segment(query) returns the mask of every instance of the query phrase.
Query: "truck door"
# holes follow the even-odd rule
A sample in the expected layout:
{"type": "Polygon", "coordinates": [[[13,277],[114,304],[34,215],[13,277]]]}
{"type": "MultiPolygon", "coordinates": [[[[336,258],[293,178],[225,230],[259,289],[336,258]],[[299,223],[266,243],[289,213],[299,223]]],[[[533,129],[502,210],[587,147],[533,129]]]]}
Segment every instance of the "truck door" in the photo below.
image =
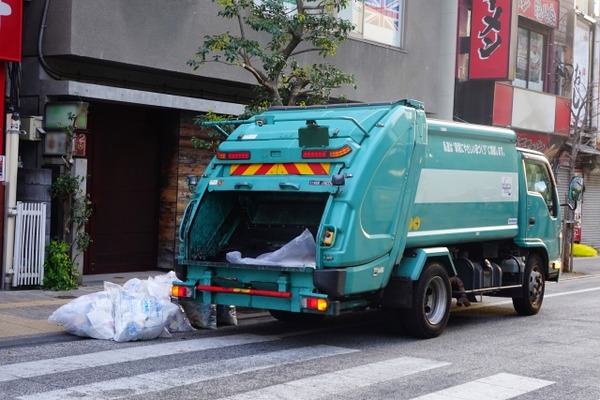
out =
{"type": "Polygon", "coordinates": [[[555,181],[549,164],[545,158],[541,155],[524,153],[523,155],[527,195],[526,206],[526,229],[525,238],[526,242],[533,246],[535,242],[543,242],[547,250],[550,263],[551,262],[560,258],[560,205],[555,181]]]}

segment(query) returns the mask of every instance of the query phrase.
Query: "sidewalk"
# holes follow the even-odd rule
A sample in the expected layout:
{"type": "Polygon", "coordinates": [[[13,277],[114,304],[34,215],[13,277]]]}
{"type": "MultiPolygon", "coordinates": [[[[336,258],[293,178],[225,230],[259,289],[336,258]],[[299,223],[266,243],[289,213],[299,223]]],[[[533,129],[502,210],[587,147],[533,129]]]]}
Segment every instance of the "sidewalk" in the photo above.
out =
{"type": "MultiPolygon", "coordinates": [[[[6,338],[14,338],[49,333],[64,332],[62,325],[49,323],[47,319],[56,309],[77,297],[103,290],[104,280],[122,285],[130,279],[137,278],[144,280],[151,276],[164,275],[166,271],[146,271],[144,272],[122,273],[95,275],[87,275],[83,277],[83,283],[78,289],[60,292],[40,290],[22,290],[0,291],[0,340],[6,338]]],[[[561,280],[574,279],[594,274],[600,274],[600,257],[578,257],[573,259],[574,268],[572,273],[562,273],[561,280]]]]}
{"type": "Polygon", "coordinates": [[[140,272],[88,275],[83,275],[83,282],[78,289],[65,291],[29,290],[18,290],[0,291],[0,339],[64,331],[62,325],[49,323],[47,319],[59,307],[82,295],[103,291],[104,280],[122,285],[130,279],[137,278],[144,280],[151,276],[164,275],[165,271],[148,271],[140,272]]]}

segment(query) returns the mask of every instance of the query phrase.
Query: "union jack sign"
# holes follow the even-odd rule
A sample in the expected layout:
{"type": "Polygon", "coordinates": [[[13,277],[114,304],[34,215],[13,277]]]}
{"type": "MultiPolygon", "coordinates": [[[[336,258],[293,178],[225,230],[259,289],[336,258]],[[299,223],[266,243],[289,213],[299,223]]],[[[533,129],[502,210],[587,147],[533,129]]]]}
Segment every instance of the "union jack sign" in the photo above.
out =
{"type": "Polygon", "coordinates": [[[400,0],[365,0],[364,4],[365,6],[364,10],[365,16],[365,23],[397,31],[399,30],[400,6],[400,0]]]}

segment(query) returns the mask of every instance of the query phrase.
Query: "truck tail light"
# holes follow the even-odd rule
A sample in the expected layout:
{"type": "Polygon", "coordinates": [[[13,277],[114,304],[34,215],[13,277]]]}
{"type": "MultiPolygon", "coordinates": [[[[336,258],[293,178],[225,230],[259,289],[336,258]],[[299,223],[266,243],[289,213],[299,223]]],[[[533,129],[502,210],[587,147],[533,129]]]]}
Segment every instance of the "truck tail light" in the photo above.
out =
{"type": "Polygon", "coordinates": [[[320,311],[322,312],[327,310],[329,305],[328,300],[323,298],[303,297],[301,301],[302,307],[311,310],[320,311]]]}
{"type": "Polygon", "coordinates": [[[189,298],[193,297],[193,288],[189,286],[181,286],[174,284],[172,287],[171,293],[173,297],[185,298],[189,298]]]}
{"type": "Polygon", "coordinates": [[[318,158],[322,159],[335,158],[339,158],[344,156],[348,154],[352,151],[351,147],[348,145],[344,145],[343,147],[336,149],[325,149],[303,150],[302,153],[302,159],[314,159],[318,158]]]}
{"type": "Polygon", "coordinates": [[[216,157],[220,160],[249,160],[251,155],[249,151],[242,151],[228,152],[218,151],[216,155],[216,157]]]}

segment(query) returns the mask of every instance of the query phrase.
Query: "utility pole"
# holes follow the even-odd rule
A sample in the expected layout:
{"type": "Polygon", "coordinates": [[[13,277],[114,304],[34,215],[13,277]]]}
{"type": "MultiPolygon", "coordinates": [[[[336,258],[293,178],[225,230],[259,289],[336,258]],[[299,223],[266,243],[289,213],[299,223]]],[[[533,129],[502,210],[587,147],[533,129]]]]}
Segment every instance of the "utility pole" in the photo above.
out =
{"type": "MultiPolygon", "coordinates": [[[[22,38],[23,0],[0,0],[0,94],[4,97],[6,85],[7,65],[9,61],[20,63],[22,54],[22,38]]],[[[0,101],[0,126],[4,135],[6,125],[6,132],[7,152],[10,142],[9,131],[20,130],[20,121],[17,114],[15,119],[7,118],[4,108],[4,100],[0,101]]],[[[5,248],[3,252],[0,252],[2,262],[0,280],[0,287],[4,284],[7,265],[5,260],[8,259],[5,248]]],[[[1,225],[0,223],[0,242],[6,242],[8,232],[5,231],[4,224],[7,224],[6,211],[1,225]]],[[[8,201],[8,192],[5,185],[7,183],[3,181],[0,190],[0,195],[3,201],[8,201]]],[[[6,176],[8,162],[6,158],[2,164],[3,177],[6,176]]],[[[5,150],[2,145],[3,140],[0,140],[0,155],[5,155],[5,150]]],[[[3,209],[8,210],[8,204],[5,203],[3,209]]],[[[18,135],[17,137],[17,150],[18,148],[18,135]]],[[[12,265],[12,258],[10,262],[12,265]]]]}

